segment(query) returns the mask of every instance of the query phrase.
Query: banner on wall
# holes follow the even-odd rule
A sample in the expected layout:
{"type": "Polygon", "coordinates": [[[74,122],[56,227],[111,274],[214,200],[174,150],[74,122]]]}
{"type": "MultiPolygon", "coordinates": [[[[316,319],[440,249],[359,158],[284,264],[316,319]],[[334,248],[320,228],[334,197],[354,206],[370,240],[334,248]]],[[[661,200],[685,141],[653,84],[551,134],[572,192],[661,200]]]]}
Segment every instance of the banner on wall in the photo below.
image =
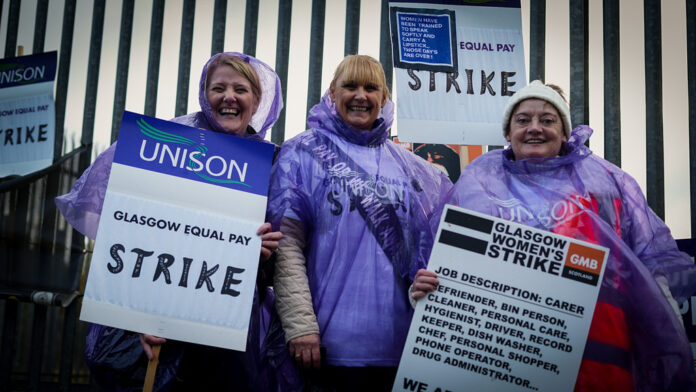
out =
{"type": "Polygon", "coordinates": [[[470,145],[502,145],[507,143],[502,135],[501,118],[507,98],[526,84],[526,77],[521,26],[520,0],[481,1],[425,0],[417,1],[390,1],[390,24],[397,99],[397,119],[399,140],[406,142],[470,145]]]}
{"type": "Polygon", "coordinates": [[[55,133],[55,110],[53,96],[53,89],[56,72],[57,52],[49,52],[19,57],[0,59],[0,178],[10,175],[24,175],[44,168],[51,165],[53,161],[55,133]]]}
{"type": "Polygon", "coordinates": [[[80,316],[82,320],[171,339],[244,351],[262,239],[255,234],[265,218],[269,176],[274,147],[270,144],[194,128],[125,111],[123,118],[100,221],[80,316]]]}
{"type": "Polygon", "coordinates": [[[446,204],[440,223],[428,268],[438,273],[439,287],[417,303],[394,385],[393,391],[563,391],[573,390],[587,339],[606,264],[608,249],[578,240],[446,204]]]}

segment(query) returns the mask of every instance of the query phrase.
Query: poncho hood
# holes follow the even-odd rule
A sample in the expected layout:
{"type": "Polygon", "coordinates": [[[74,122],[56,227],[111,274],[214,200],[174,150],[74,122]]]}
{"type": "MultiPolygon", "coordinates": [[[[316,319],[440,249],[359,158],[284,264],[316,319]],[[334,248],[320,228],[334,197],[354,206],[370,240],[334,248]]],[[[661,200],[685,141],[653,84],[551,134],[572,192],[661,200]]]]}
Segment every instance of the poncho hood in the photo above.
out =
{"type": "Polygon", "coordinates": [[[321,102],[317,104],[310,110],[307,122],[310,128],[316,128],[323,129],[338,135],[354,144],[365,146],[376,146],[382,144],[389,136],[391,126],[393,122],[394,108],[393,102],[389,99],[381,111],[375,123],[374,127],[370,130],[364,130],[353,127],[345,122],[338,112],[334,103],[329,96],[329,90],[327,90],[323,96],[321,102]]]}
{"type": "Polygon", "coordinates": [[[223,52],[215,55],[209,59],[203,67],[199,84],[199,100],[201,111],[176,118],[174,121],[201,128],[209,129],[220,133],[233,133],[221,126],[216,119],[207,96],[206,85],[208,69],[211,62],[222,56],[231,57],[237,57],[250,64],[256,72],[260,81],[261,99],[258,107],[249,124],[257,133],[240,132],[235,134],[236,136],[262,140],[265,138],[266,132],[277,120],[283,107],[282,93],[280,81],[273,69],[263,62],[253,57],[238,52],[223,52]]]}

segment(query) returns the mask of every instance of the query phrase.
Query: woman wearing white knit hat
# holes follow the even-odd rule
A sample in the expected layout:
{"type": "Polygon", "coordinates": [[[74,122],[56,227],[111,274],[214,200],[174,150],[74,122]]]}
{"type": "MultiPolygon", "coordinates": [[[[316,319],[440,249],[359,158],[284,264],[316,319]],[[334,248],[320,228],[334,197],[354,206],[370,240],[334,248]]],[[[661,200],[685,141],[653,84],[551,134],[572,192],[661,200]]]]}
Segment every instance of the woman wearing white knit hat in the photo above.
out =
{"type": "MultiPolygon", "coordinates": [[[[689,344],[676,306],[696,291],[696,268],[687,255],[679,252],[667,226],[649,207],[636,181],[624,171],[594,154],[585,144],[593,131],[587,126],[571,127],[569,108],[559,88],[534,81],[514,94],[509,100],[503,115],[502,129],[511,147],[484,154],[466,167],[446,201],[451,204],[604,246],[610,249],[605,272],[576,383],[575,390],[607,390],[616,391],[649,390],[695,390],[696,380],[689,344]]],[[[416,275],[412,291],[414,297],[420,298],[437,285],[437,279],[432,272],[422,270],[416,275]]]]}

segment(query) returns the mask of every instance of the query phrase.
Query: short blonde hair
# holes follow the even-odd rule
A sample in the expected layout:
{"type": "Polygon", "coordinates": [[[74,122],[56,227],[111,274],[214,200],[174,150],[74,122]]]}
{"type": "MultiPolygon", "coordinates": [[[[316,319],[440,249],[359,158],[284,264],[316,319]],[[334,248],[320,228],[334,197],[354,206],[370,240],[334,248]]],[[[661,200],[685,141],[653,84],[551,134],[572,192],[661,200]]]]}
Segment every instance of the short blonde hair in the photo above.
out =
{"type": "Polygon", "coordinates": [[[217,67],[224,65],[231,67],[249,81],[253,94],[257,100],[257,102],[261,102],[261,91],[259,78],[252,66],[241,58],[235,56],[221,55],[214,59],[208,66],[206,77],[206,91],[208,87],[208,78],[217,67]]]}
{"type": "Polygon", "coordinates": [[[352,82],[363,85],[372,83],[380,87],[384,93],[385,97],[390,98],[390,92],[387,86],[385,74],[381,63],[372,57],[367,55],[350,55],[345,57],[337,67],[330,85],[332,90],[336,88],[336,84],[338,79],[343,76],[346,81],[352,82]]]}

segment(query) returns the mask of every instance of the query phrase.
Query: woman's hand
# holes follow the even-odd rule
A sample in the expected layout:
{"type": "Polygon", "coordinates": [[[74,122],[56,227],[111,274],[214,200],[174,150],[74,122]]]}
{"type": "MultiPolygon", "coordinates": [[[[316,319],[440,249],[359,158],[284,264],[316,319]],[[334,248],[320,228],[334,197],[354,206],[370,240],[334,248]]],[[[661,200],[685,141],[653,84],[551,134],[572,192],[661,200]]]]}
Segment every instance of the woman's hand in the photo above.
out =
{"type": "Polygon", "coordinates": [[[413,284],[411,288],[411,297],[415,300],[422,298],[427,294],[435,290],[439,284],[439,282],[435,273],[431,271],[423,269],[419,269],[416,275],[415,275],[413,284]]]}
{"type": "Polygon", "coordinates": [[[283,237],[282,233],[278,231],[272,232],[272,227],[269,222],[265,222],[257,231],[257,235],[261,236],[262,241],[261,256],[261,261],[267,261],[271,256],[274,251],[277,250],[280,239],[283,237]]]}
{"type": "Polygon", "coordinates": [[[152,361],[154,357],[152,350],[152,345],[160,345],[166,342],[166,339],[146,334],[140,334],[140,343],[144,350],[148,360],[152,361]]]}
{"type": "Polygon", "coordinates": [[[289,341],[289,352],[299,366],[309,369],[310,368],[319,368],[321,359],[320,348],[320,338],[318,334],[310,334],[295,338],[289,341]]]}

